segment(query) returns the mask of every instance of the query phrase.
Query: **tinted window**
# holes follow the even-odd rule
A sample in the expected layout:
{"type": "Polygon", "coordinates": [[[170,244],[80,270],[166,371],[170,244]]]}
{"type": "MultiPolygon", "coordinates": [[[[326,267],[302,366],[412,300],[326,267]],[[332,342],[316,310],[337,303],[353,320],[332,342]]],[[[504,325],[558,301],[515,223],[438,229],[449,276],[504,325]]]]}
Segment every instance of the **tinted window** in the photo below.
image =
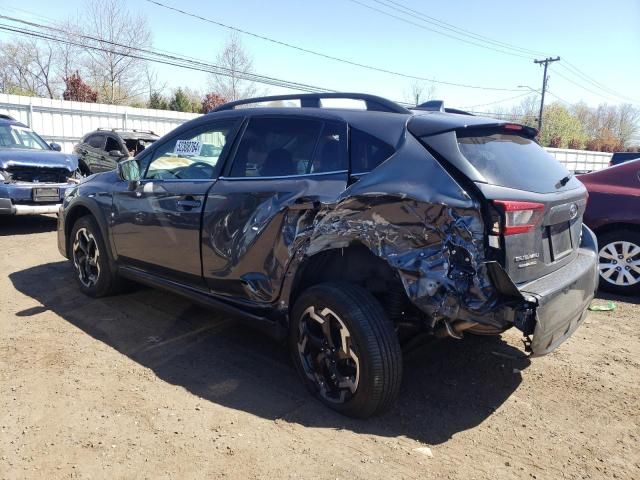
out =
{"type": "Polygon", "coordinates": [[[107,137],[105,150],[108,152],[113,151],[111,150],[116,150],[120,151],[121,147],[119,143],[116,139],[111,137],[107,137]]]}
{"type": "Polygon", "coordinates": [[[237,123],[235,119],[223,122],[219,122],[188,131],[175,137],[161,145],[153,153],[153,157],[144,178],[153,179],[208,179],[216,177],[220,168],[219,160],[225,147],[232,138],[237,123]]]}
{"type": "Polygon", "coordinates": [[[350,145],[351,171],[356,174],[369,172],[375,168],[393,154],[395,150],[392,146],[371,135],[356,129],[351,129],[350,145]]]}
{"type": "Polygon", "coordinates": [[[558,190],[558,181],[569,174],[566,168],[557,161],[533,140],[519,135],[492,131],[476,131],[463,136],[458,136],[458,145],[463,156],[492,184],[518,189],[544,193],[558,190]]]}
{"type": "Polygon", "coordinates": [[[89,145],[94,148],[103,149],[104,149],[105,141],[105,137],[102,135],[93,135],[88,138],[86,142],[89,145]]]}
{"type": "Polygon", "coordinates": [[[339,124],[311,119],[261,117],[251,119],[236,152],[230,175],[234,177],[268,177],[298,175],[327,172],[346,169],[345,127],[339,124]]]}

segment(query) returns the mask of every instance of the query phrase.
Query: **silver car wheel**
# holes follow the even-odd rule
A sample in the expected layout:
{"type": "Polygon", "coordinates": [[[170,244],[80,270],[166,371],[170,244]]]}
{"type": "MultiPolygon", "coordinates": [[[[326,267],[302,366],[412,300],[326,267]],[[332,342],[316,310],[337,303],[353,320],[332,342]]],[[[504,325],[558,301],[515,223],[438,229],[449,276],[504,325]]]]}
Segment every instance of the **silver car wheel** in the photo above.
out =
{"type": "Polygon", "coordinates": [[[99,258],[100,254],[97,242],[93,234],[85,228],[81,228],[77,230],[72,247],[72,257],[75,270],[82,285],[88,289],[96,285],[99,279],[100,271],[99,258]]]}
{"type": "Polygon", "coordinates": [[[298,352],[305,374],[314,384],[323,398],[333,403],[343,403],[354,395],[358,387],[360,375],[360,365],[359,358],[355,351],[351,336],[347,327],[340,317],[328,307],[317,311],[313,305],[304,311],[299,323],[298,342],[298,352]]]}
{"type": "Polygon", "coordinates": [[[599,270],[601,278],[605,281],[613,285],[627,287],[640,283],[640,247],[634,243],[626,241],[614,241],[603,246],[599,252],[599,270]]]}

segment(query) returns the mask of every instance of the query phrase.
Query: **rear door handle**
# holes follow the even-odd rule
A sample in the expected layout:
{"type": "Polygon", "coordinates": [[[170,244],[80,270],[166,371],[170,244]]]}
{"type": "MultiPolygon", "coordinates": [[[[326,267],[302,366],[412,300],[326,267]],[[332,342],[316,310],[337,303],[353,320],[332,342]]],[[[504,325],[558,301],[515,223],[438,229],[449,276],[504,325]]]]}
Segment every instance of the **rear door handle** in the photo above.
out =
{"type": "Polygon", "coordinates": [[[199,208],[201,205],[201,201],[199,200],[189,199],[185,199],[183,200],[178,200],[177,202],[177,206],[182,209],[185,210],[190,210],[195,208],[199,208]]]}

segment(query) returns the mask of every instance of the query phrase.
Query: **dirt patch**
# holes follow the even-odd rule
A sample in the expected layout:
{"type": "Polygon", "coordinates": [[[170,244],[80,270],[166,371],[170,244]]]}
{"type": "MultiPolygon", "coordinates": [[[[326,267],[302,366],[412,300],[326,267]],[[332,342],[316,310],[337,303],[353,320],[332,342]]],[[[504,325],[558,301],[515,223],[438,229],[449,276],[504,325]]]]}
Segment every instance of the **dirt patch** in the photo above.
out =
{"type": "Polygon", "coordinates": [[[640,355],[638,299],[615,299],[618,307],[614,312],[593,312],[572,339],[551,355],[530,361],[521,351],[518,333],[510,330],[500,338],[470,337],[462,341],[440,341],[413,353],[407,359],[400,401],[387,416],[360,422],[336,415],[309,397],[297,379],[283,347],[221,314],[199,308],[175,295],[138,287],[123,295],[94,301],[79,294],[67,263],[57,254],[53,217],[0,219],[0,478],[263,478],[364,479],[387,478],[538,478],[640,478],[640,355]]]}

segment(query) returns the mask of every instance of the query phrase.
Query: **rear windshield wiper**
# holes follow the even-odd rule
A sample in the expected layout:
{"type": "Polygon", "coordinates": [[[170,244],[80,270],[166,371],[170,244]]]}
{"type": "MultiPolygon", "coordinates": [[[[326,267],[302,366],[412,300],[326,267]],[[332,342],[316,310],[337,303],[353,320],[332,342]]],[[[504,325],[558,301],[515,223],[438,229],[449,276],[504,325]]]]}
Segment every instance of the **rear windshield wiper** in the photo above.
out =
{"type": "Polygon", "coordinates": [[[570,174],[566,176],[561,179],[560,180],[556,186],[556,188],[560,188],[565,186],[570,180],[574,175],[574,173],[570,173],[570,174]]]}

